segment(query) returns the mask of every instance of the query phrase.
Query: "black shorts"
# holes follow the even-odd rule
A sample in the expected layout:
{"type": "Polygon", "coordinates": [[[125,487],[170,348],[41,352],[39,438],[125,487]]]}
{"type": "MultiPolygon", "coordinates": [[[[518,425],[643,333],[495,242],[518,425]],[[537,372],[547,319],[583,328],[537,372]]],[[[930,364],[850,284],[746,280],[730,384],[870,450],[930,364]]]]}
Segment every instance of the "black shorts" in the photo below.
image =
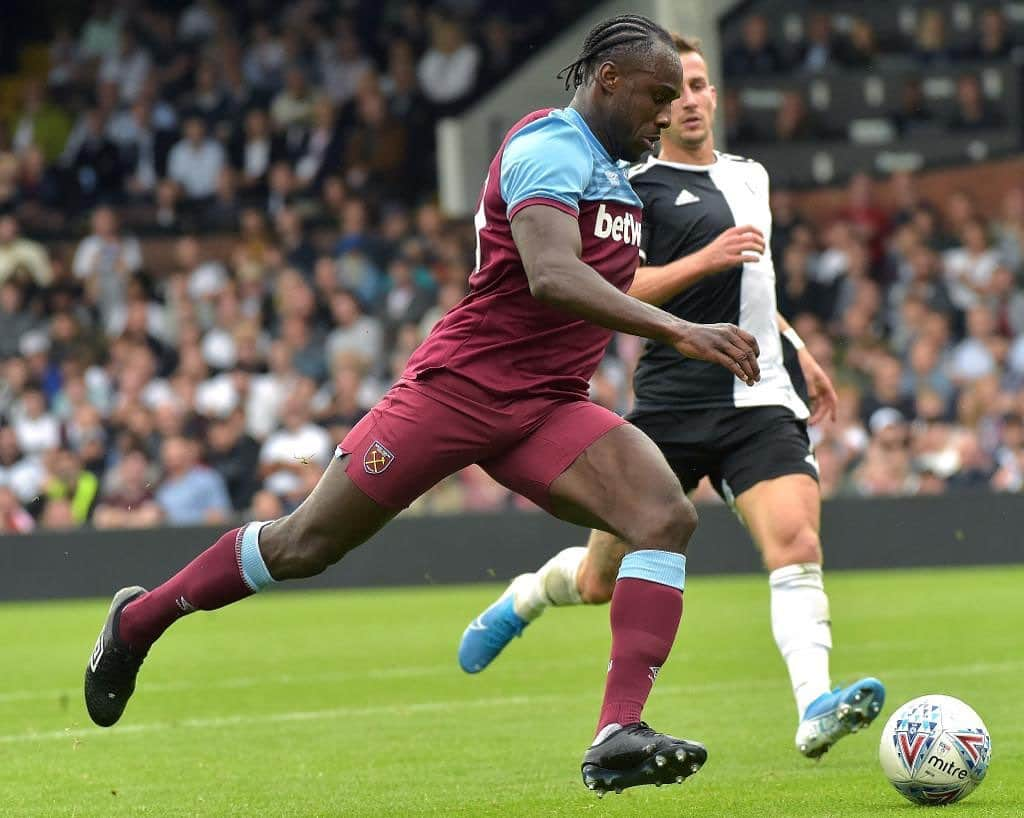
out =
{"type": "Polygon", "coordinates": [[[708,476],[716,491],[731,505],[735,498],[759,482],[791,474],[806,474],[818,480],[817,464],[810,445],[805,422],[783,406],[759,406],[746,408],[634,413],[626,418],[644,432],[658,445],[688,494],[693,491],[704,476],[708,476]]]}

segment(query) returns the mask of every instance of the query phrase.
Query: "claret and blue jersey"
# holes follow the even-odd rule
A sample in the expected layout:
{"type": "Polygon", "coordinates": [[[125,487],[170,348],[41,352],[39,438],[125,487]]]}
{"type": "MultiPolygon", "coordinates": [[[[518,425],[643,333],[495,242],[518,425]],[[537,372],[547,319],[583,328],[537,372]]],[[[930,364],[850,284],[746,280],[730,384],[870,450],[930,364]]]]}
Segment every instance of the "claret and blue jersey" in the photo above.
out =
{"type": "Polygon", "coordinates": [[[630,185],[625,170],[611,157],[576,110],[569,108],[541,110],[528,115],[512,127],[491,163],[475,218],[477,237],[477,265],[470,279],[470,293],[440,323],[412,358],[404,377],[415,378],[430,370],[445,367],[500,393],[586,397],[590,379],[604,352],[612,332],[546,305],[534,298],[510,229],[513,217],[530,204],[552,207],[578,219],[582,245],[581,260],[622,291],[628,290],[638,264],[643,205],[630,185]]]}
{"type": "MultiPolygon", "coordinates": [[[[553,110],[531,121],[512,133],[501,154],[499,188],[510,222],[523,207],[537,203],[552,205],[579,219],[585,246],[589,237],[598,240],[591,249],[600,255],[598,248],[607,239],[639,247],[641,235],[639,213],[643,204],[630,185],[625,170],[610,157],[575,108],[553,110]]],[[[584,246],[584,260],[591,264],[584,246]]]]}

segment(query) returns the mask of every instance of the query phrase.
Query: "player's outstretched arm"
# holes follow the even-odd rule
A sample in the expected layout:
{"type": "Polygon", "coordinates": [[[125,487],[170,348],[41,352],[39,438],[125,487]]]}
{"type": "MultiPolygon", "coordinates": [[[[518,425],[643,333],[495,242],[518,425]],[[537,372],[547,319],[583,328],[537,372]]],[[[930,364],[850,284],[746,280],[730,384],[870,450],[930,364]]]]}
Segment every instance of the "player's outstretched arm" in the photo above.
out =
{"type": "Polygon", "coordinates": [[[750,386],[760,378],[757,358],[759,353],[756,338],[731,324],[700,325],[684,321],[662,310],[624,294],[581,260],[582,243],[577,220],[556,208],[545,205],[530,205],[517,212],[511,223],[512,233],[527,275],[531,292],[538,300],[610,329],[654,339],[673,346],[684,355],[720,364],[750,386]]]}
{"type": "Polygon", "coordinates": [[[628,295],[651,304],[659,305],[696,283],[705,277],[756,260],[765,250],[764,234],[756,227],[751,225],[732,227],[722,233],[712,242],[696,252],[665,265],[639,267],[628,295]]]}
{"type": "Polygon", "coordinates": [[[816,424],[827,418],[835,421],[838,402],[838,398],[831,380],[809,351],[800,337],[781,313],[777,313],[777,321],[779,332],[787,338],[797,351],[798,362],[807,385],[811,406],[811,415],[808,419],[808,424],[816,424]]]}

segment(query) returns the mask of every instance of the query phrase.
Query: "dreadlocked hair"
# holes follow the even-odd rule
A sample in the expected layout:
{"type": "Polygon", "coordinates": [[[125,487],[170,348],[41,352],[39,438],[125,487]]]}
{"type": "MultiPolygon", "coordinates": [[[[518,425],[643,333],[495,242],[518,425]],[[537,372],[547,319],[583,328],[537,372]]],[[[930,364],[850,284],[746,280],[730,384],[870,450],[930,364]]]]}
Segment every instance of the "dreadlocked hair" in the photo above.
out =
{"type": "Polygon", "coordinates": [[[672,37],[666,30],[650,19],[641,15],[627,14],[612,17],[598,24],[590,31],[576,60],[558,73],[557,78],[564,78],[566,91],[578,88],[592,76],[597,66],[617,53],[640,50],[644,46],[651,46],[655,40],[675,48],[672,37]]]}

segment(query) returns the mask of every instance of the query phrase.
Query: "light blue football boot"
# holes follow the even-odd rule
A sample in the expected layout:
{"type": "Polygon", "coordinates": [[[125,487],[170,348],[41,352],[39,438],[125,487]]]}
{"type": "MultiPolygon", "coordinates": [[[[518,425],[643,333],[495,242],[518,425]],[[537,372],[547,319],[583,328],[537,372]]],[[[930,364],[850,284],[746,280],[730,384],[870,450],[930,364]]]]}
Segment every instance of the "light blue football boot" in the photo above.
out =
{"type": "Polygon", "coordinates": [[[517,583],[534,582],[534,574],[524,574],[516,578],[496,601],[470,623],[463,633],[458,652],[458,658],[461,668],[468,673],[477,673],[485,669],[501,652],[512,639],[520,635],[529,622],[516,613],[514,606],[517,583]]]}
{"type": "Polygon", "coordinates": [[[797,729],[795,740],[798,751],[810,758],[818,758],[840,739],[867,726],[879,715],[885,699],[885,686],[875,677],[866,677],[844,688],[837,688],[830,693],[823,694],[809,704],[797,729]]]}

